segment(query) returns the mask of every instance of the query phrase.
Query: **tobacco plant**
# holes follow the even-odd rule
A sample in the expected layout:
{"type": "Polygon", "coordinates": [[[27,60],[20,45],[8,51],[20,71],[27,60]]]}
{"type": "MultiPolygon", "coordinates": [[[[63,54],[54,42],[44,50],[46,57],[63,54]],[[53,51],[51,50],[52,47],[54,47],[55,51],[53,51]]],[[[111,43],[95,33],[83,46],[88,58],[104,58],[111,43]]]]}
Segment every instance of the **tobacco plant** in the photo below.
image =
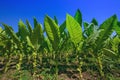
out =
{"type": "Polygon", "coordinates": [[[117,16],[115,15],[112,16],[99,25],[96,19],[94,17],[89,23],[82,20],[82,15],[80,11],[81,10],[77,10],[74,17],[68,14],[66,16],[66,20],[61,24],[59,24],[59,23],[56,16],[54,16],[54,20],[47,15],[45,16],[44,21],[44,25],[38,22],[36,18],[33,19],[33,22],[34,26],[31,26],[31,25],[27,19],[25,24],[21,19],[18,23],[18,32],[14,31],[11,26],[10,26],[3,23],[2,22],[3,28],[0,27],[0,56],[3,69],[5,73],[13,67],[14,67],[20,74],[22,70],[28,70],[34,77],[43,70],[48,74],[51,70],[55,75],[55,79],[57,80],[61,69],[60,68],[61,65],[67,66],[72,65],[76,65],[76,70],[79,74],[79,79],[83,79],[82,71],[83,72],[88,70],[86,69],[91,69],[89,70],[94,71],[95,70],[99,72],[99,75],[101,79],[105,79],[107,74],[106,75],[107,70],[112,72],[113,68],[116,70],[120,69],[119,65],[120,59],[120,23],[117,19],[117,16]],[[48,72],[43,69],[46,69],[49,68],[48,72]],[[115,32],[117,33],[113,36],[114,31],[115,32]]]}

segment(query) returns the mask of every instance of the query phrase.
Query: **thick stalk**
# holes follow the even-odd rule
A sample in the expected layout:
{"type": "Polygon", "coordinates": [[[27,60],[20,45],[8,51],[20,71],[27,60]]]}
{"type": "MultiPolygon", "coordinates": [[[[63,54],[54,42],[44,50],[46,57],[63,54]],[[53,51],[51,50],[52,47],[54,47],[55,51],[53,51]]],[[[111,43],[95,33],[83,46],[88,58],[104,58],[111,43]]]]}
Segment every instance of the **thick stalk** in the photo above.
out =
{"type": "Polygon", "coordinates": [[[23,54],[21,53],[19,53],[19,62],[16,66],[16,68],[20,74],[19,76],[21,80],[21,67],[23,58],[23,54]]]}
{"type": "Polygon", "coordinates": [[[58,60],[56,60],[55,70],[56,80],[58,79],[58,60]]]}
{"type": "Polygon", "coordinates": [[[37,74],[36,73],[37,62],[36,58],[37,60],[37,53],[35,52],[34,51],[32,55],[33,59],[33,75],[37,74]]]}
{"type": "Polygon", "coordinates": [[[83,62],[81,61],[79,61],[79,68],[77,69],[79,72],[79,80],[82,80],[83,77],[82,72],[82,68],[81,68],[83,64],[83,62]]]}
{"type": "Polygon", "coordinates": [[[97,59],[99,70],[99,72],[102,79],[104,76],[103,68],[101,58],[99,56],[97,59]]]}
{"type": "Polygon", "coordinates": [[[17,70],[20,71],[22,63],[23,56],[20,52],[19,57],[19,62],[16,66],[17,70]]]}
{"type": "Polygon", "coordinates": [[[9,64],[10,66],[11,59],[11,55],[8,55],[7,57],[8,61],[7,61],[4,69],[4,73],[7,72],[8,68],[9,64]]]}

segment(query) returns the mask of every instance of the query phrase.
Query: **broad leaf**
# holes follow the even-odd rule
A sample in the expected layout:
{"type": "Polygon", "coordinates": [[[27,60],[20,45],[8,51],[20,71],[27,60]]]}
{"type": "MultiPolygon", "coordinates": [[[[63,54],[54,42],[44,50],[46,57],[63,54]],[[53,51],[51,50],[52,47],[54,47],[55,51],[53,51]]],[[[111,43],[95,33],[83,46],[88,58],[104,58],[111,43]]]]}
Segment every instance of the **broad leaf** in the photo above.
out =
{"type": "Polygon", "coordinates": [[[0,26],[0,34],[3,30],[0,26]]]}
{"type": "Polygon", "coordinates": [[[11,27],[5,24],[1,24],[4,26],[6,34],[12,38],[14,42],[16,42],[18,45],[20,42],[20,41],[16,34],[15,35],[14,31],[10,28],[11,27]]]}
{"type": "Polygon", "coordinates": [[[18,32],[19,30],[19,35],[22,41],[25,41],[27,36],[29,36],[29,34],[25,24],[21,21],[23,20],[20,20],[18,24],[19,29],[18,32]]]}
{"type": "Polygon", "coordinates": [[[82,28],[82,15],[79,9],[78,8],[77,12],[76,12],[74,17],[75,19],[80,25],[82,28]]]}
{"type": "Polygon", "coordinates": [[[97,26],[98,26],[98,23],[96,19],[94,17],[91,22],[92,23],[97,26]]]}
{"type": "Polygon", "coordinates": [[[118,53],[118,48],[120,41],[119,37],[117,36],[113,38],[112,43],[112,50],[117,53],[118,53]]]}
{"type": "Polygon", "coordinates": [[[114,27],[115,30],[119,37],[120,37],[120,22],[117,22],[117,26],[114,27]]]}
{"type": "Polygon", "coordinates": [[[59,28],[55,22],[56,21],[54,21],[48,16],[46,16],[44,22],[45,30],[50,41],[51,42],[54,49],[57,49],[60,39],[60,33],[59,28]]]}
{"type": "Polygon", "coordinates": [[[57,16],[54,16],[54,20],[57,25],[58,25],[58,21],[56,17],[57,16]]]}
{"type": "Polygon", "coordinates": [[[95,29],[95,25],[93,23],[89,24],[87,26],[87,23],[84,31],[84,34],[88,37],[92,34],[94,33],[95,29]]]}
{"type": "Polygon", "coordinates": [[[71,39],[74,43],[76,46],[79,42],[80,44],[80,42],[82,39],[82,29],[78,22],[71,16],[68,14],[67,15],[66,22],[66,26],[71,38],[71,39]]]}
{"type": "Polygon", "coordinates": [[[116,15],[113,15],[113,16],[109,18],[101,24],[99,30],[103,30],[100,32],[100,35],[98,39],[96,41],[96,46],[97,44],[96,51],[97,51],[103,47],[103,43],[112,33],[114,28],[117,24],[117,19],[116,15]]]}
{"type": "Polygon", "coordinates": [[[85,22],[83,24],[85,31],[89,25],[89,23],[85,22]]]}
{"type": "Polygon", "coordinates": [[[66,27],[66,21],[64,21],[60,26],[59,29],[61,34],[62,33],[63,33],[66,27]]]}
{"type": "Polygon", "coordinates": [[[116,58],[117,56],[117,54],[113,51],[109,49],[103,48],[104,54],[109,57],[116,58]]]}
{"type": "Polygon", "coordinates": [[[31,37],[31,41],[35,48],[38,49],[39,46],[41,45],[44,38],[42,28],[40,24],[37,24],[36,27],[35,26],[31,37]]]}
{"type": "Polygon", "coordinates": [[[32,28],[32,27],[28,20],[26,20],[26,24],[30,35],[31,35],[33,31],[32,28]]]}
{"type": "Polygon", "coordinates": [[[34,16],[33,20],[34,18],[34,29],[36,27],[38,23],[36,18],[34,16]]]}
{"type": "Polygon", "coordinates": [[[30,39],[27,35],[26,40],[27,38],[27,43],[30,47],[34,48],[33,44],[32,44],[30,39]]]}

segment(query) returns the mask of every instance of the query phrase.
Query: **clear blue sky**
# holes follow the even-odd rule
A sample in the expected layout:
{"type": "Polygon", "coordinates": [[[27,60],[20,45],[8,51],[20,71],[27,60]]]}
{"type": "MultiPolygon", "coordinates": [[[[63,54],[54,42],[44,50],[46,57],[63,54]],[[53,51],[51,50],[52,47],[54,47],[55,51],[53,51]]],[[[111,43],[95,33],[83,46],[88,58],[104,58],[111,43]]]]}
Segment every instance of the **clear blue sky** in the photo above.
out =
{"type": "Polygon", "coordinates": [[[78,7],[82,13],[83,17],[83,21],[85,21],[90,22],[92,18],[96,18],[99,22],[100,25],[104,20],[108,18],[114,14],[115,14],[119,17],[117,18],[120,19],[120,0],[0,0],[0,23],[3,22],[13,27],[16,32],[18,28],[18,26],[17,28],[18,22],[21,18],[25,23],[26,18],[27,19],[31,22],[29,23],[33,23],[33,17],[36,17],[39,22],[43,24],[44,18],[46,14],[53,18],[55,14],[55,17],[56,15],[58,19],[60,24],[64,21],[66,17],[66,13],[68,13],[72,15],[73,17],[78,7]]]}

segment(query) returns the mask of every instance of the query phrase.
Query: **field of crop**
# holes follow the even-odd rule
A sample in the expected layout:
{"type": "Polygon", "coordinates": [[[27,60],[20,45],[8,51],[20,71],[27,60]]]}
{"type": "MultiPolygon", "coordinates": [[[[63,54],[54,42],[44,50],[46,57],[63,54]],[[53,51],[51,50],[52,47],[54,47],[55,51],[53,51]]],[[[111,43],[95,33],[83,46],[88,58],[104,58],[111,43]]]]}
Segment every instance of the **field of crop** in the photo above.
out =
{"type": "Polygon", "coordinates": [[[111,17],[106,20],[100,25],[98,25],[98,23],[96,19],[92,19],[91,22],[83,22],[82,17],[80,10],[77,10],[74,17],[68,14],[66,15],[66,19],[60,26],[57,19],[57,18],[52,19],[48,16],[46,15],[44,19],[44,25],[40,24],[35,17],[33,20],[34,24],[33,28],[27,19],[25,24],[22,20],[19,21],[18,26],[18,32],[14,32],[13,28],[10,26],[3,23],[2,22],[3,27],[4,28],[0,27],[0,80],[120,80],[120,23],[118,20],[116,15],[111,16],[111,17]]]}

